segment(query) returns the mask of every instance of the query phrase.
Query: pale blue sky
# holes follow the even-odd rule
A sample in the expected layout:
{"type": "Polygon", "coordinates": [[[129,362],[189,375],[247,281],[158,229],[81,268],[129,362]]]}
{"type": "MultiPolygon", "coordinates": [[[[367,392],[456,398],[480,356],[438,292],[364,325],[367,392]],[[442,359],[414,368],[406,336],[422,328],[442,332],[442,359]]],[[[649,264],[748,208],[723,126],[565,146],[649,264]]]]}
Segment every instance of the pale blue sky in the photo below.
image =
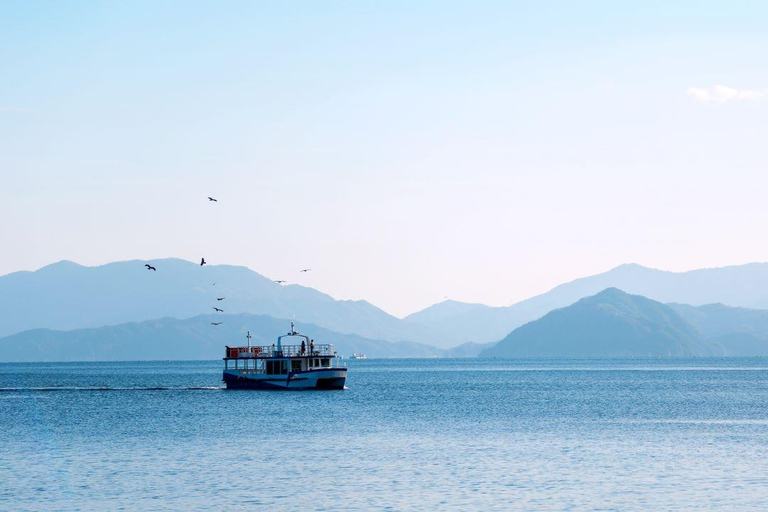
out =
{"type": "Polygon", "coordinates": [[[670,271],[768,260],[768,65],[768,2],[444,2],[16,2],[0,3],[0,174],[3,186],[0,273],[36,268],[64,258],[90,265],[135,258],[178,257],[246,265],[270,277],[313,286],[338,298],[363,298],[400,316],[445,298],[502,306],[544,291],[561,282],[632,261],[670,271]],[[207,195],[219,197],[219,204],[207,204],[207,195]]]}

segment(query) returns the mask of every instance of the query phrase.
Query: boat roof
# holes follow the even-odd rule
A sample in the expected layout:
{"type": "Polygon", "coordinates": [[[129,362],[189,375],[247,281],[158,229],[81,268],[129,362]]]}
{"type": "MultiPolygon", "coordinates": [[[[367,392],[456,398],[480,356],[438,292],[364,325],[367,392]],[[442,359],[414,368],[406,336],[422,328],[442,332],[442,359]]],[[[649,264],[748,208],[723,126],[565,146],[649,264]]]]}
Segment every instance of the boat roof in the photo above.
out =
{"type": "Polygon", "coordinates": [[[224,359],[241,359],[245,358],[254,359],[299,359],[319,357],[338,357],[332,344],[315,344],[313,340],[295,330],[294,323],[292,320],[291,325],[291,330],[287,333],[277,337],[277,343],[270,346],[251,346],[250,343],[251,336],[249,331],[246,337],[250,345],[235,347],[226,346],[226,355],[224,359]],[[291,337],[303,338],[302,345],[282,345],[282,339],[291,337]]]}

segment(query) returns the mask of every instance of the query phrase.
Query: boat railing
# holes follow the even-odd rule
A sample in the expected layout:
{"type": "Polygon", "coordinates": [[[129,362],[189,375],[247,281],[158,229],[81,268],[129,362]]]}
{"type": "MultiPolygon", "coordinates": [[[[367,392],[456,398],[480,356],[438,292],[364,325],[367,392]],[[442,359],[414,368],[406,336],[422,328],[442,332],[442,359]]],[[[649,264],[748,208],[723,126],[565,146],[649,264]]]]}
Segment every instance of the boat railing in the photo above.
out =
{"type": "Polygon", "coordinates": [[[284,357],[316,356],[321,357],[332,357],[336,355],[332,344],[305,345],[302,350],[302,345],[282,345],[280,350],[275,346],[226,347],[226,358],[230,359],[239,358],[261,358],[284,357]]]}

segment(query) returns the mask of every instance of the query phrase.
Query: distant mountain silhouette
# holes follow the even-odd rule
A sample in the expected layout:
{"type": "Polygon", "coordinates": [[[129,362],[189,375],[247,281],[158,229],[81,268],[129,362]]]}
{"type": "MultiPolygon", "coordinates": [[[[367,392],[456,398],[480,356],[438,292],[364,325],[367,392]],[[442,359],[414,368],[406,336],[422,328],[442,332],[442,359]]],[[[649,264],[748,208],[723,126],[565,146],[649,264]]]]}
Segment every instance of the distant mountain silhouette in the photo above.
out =
{"type": "Polygon", "coordinates": [[[699,333],[713,343],[722,346],[728,356],[768,356],[768,311],[730,307],[720,304],[712,304],[696,307],[683,304],[668,304],[683,318],[695,327],[699,333]]]}
{"type": "Polygon", "coordinates": [[[405,321],[428,329],[433,332],[442,333],[452,341],[453,345],[471,343],[484,343],[497,341],[511,330],[535,316],[522,311],[518,312],[514,306],[508,307],[492,307],[481,304],[473,304],[447,300],[405,317],[405,321]]]}
{"type": "MultiPolygon", "coordinates": [[[[228,313],[250,313],[309,322],[337,333],[356,334],[365,338],[389,341],[412,341],[444,348],[456,347],[450,354],[471,356],[483,349],[483,345],[496,342],[518,327],[606,288],[615,287],[659,301],[698,305],[718,302],[731,306],[768,309],[768,264],[761,263],[680,273],[660,271],[633,264],[623,265],[603,274],[579,279],[559,286],[546,293],[507,307],[495,307],[447,300],[401,320],[364,301],[339,301],[316,290],[298,285],[281,286],[245,267],[218,265],[200,267],[198,263],[175,259],[119,262],[96,267],[85,267],[65,260],[33,272],[18,272],[0,277],[0,337],[37,328],[70,330],[149,320],[163,317],[190,318],[210,311],[217,297],[227,297],[220,305],[228,313]],[[145,262],[157,268],[157,272],[147,272],[145,262]]],[[[737,335],[743,344],[747,335],[752,351],[763,335],[747,330],[728,330],[716,335],[689,318],[693,324],[707,332],[706,338],[737,335]]]]}
{"type": "Polygon", "coordinates": [[[614,288],[609,288],[593,296],[582,299],[570,306],[550,312],[541,318],[516,329],[497,344],[481,352],[481,357],[674,357],[717,355],[723,353],[722,349],[704,340],[703,336],[673,309],[659,302],[636,295],[631,295],[614,288]]]}
{"type": "MultiPolygon", "coordinates": [[[[183,320],[168,318],[97,328],[60,331],[45,329],[30,330],[0,339],[0,361],[92,361],[115,360],[176,360],[217,359],[223,357],[225,345],[242,346],[247,345],[246,332],[251,331],[253,345],[270,345],[276,342],[276,337],[290,330],[290,320],[274,318],[262,315],[227,315],[203,315],[183,320]],[[210,322],[223,322],[218,326],[212,326],[210,322]]],[[[446,356],[445,350],[413,342],[392,342],[368,339],[357,335],[336,333],[312,324],[297,322],[296,329],[312,338],[319,344],[332,343],[340,354],[364,353],[370,357],[425,357],[446,356]]]]}
{"type": "Polygon", "coordinates": [[[73,329],[104,326],[163,317],[188,318],[210,311],[217,297],[227,297],[223,308],[228,313],[245,313],[262,314],[278,318],[294,318],[340,333],[354,333],[368,338],[395,341],[409,340],[450,346],[450,341],[422,326],[401,320],[364,301],[338,301],[327,295],[310,288],[296,285],[282,286],[245,267],[222,265],[208,265],[201,267],[197,263],[176,259],[119,262],[95,267],[86,267],[65,260],[33,272],[18,272],[0,277],[0,337],[36,328],[73,329]],[[157,268],[157,272],[146,272],[145,262],[157,268]]]}
{"type": "Polygon", "coordinates": [[[746,265],[698,270],[679,273],[651,269],[635,264],[625,264],[601,274],[579,279],[560,285],[545,293],[507,307],[491,307],[478,304],[467,304],[451,301],[440,303],[406,317],[407,321],[424,326],[431,330],[449,333],[450,338],[458,342],[488,343],[498,340],[517,327],[539,318],[552,310],[570,305],[582,298],[593,295],[607,288],[613,287],[658,301],[700,305],[719,302],[726,305],[762,309],[768,309],[768,263],[754,263],[746,265]]]}
{"type": "Polygon", "coordinates": [[[448,349],[447,356],[453,358],[472,358],[476,357],[485,349],[493,345],[493,343],[487,344],[465,343],[448,349]]]}

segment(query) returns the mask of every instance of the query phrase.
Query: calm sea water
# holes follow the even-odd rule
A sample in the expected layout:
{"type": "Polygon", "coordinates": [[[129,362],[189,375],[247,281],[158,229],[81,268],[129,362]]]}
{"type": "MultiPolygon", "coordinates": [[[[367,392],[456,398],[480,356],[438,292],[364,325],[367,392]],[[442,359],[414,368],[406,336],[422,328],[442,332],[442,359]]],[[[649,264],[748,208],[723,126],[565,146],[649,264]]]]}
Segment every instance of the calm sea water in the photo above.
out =
{"type": "Polygon", "coordinates": [[[191,509],[252,510],[478,510],[645,509],[768,510],[768,360],[693,359],[656,361],[351,360],[347,390],[323,392],[226,391],[220,388],[221,362],[0,364],[0,510],[187,510],[191,509]]]}

